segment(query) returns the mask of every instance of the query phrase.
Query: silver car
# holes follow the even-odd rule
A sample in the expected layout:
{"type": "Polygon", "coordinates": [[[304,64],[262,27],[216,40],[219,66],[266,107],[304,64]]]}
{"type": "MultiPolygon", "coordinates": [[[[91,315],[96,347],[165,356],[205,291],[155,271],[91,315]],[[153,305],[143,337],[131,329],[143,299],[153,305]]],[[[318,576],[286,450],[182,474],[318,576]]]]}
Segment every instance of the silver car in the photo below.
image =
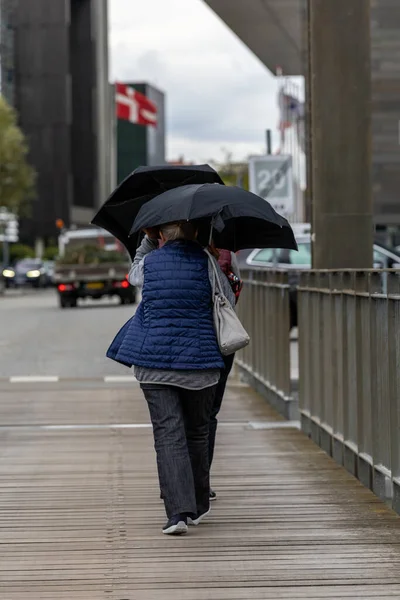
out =
{"type": "MultiPolygon", "coordinates": [[[[254,249],[246,259],[246,264],[254,268],[280,268],[288,271],[290,307],[290,328],[297,327],[298,322],[297,309],[297,287],[299,279],[299,271],[304,270],[309,270],[311,267],[311,234],[296,235],[296,240],[298,244],[298,251],[282,249],[254,249]]],[[[378,244],[374,244],[373,251],[374,267],[380,269],[392,268],[396,269],[400,269],[400,254],[395,251],[378,244]]]]}
{"type": "MultiPolygon", "coordinates": [[[[282,268],[290,271],[307,270],[311,268],[311,236],[308,234],[295,237],[298,244],[298,251],[280,249],[276,250],[272,249],[254,249],[247,258],[246,264],[253,267],[274,268],[282,268]]],[[[374,267],[385,269],[400,268],[400,253],[396,250],[390,249],[380,244],[374,244],[373,251],[374,267]]]]}

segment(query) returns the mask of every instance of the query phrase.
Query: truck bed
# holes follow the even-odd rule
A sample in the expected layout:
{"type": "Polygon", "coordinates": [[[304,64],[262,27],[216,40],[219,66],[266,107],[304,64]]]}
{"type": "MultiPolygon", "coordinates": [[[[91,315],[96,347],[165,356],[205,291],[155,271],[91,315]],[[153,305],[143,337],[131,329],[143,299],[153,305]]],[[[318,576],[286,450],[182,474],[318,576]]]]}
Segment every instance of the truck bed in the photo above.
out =
{"type": "Polygon", "coordinates": [[[54,277],[56,282],[70,283],[75,281],[86,282],[102,280],[111,280],[124,278],[128,273],[130,268],[129,264],[109,263],[103,263],[96,265],[62,264],[55,266],[54,277]]]}
{"type": "Polygon", "coordinates": [[[136,296],[136,291],[129,283],[127,279],[129,268],[129,264],[119,263],[101,263],[92,265],[82,264],[60,264],[56,265],[54,273],[54,278],[57,288],[61,308],[71,307],[76,307],[79,299],[88,298],[99,299],[105,296],[118,296],[122,305],[135,302],[136,296]]]}

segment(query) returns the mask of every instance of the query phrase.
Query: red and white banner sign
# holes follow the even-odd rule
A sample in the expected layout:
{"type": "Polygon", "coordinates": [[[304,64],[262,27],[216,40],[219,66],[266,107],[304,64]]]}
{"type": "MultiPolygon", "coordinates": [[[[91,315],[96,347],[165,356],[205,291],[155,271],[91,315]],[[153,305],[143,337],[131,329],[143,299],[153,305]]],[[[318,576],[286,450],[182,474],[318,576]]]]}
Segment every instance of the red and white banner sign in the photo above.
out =
{"type": "Polygon", "coordinates": [[[144,125],[157,126],[157,106],[145,96],[126,84],[116,83],[116,97],[117,117],[118,119],[127,120],[135,124],[144,125]]]}

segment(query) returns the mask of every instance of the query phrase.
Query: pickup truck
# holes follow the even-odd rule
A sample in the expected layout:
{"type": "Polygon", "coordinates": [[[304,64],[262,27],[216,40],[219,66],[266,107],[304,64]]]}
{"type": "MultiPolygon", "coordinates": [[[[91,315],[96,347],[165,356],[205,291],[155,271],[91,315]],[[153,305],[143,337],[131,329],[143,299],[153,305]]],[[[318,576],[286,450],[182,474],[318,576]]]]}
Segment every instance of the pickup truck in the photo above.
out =
{"type": "Polygon", "coordinates": [[[72,308],[77,306],[78,298],[91,298],[96,300],[106,296],[117,296],[122,304],[133,304],[136,300],[136,289],[129,284],[128,277],[130,261],[128,256],[124,250],[118,249],[115,245],[115,239],[105,232],[96,228],[92,228],[88,230],[75,230],[64,232],[59,240],[60,256],[55,265],[54,272],[54,281],[58,294],[60,308],[72,308]]]}
{"type": "Polygon", "coordinates": [[[136,300],[136,289],[129,284],[127,277],[129,266],[113,263],[104,263],[97,265],[61,264],[55,267],[54,279],[56,284],[59,298],[59,304],[61,308],[72,308],[77,306],[77,302],[79,298],[86,298],[99,299],[105,296],[118,296],[121,304],[133,304],[136,300]]]}

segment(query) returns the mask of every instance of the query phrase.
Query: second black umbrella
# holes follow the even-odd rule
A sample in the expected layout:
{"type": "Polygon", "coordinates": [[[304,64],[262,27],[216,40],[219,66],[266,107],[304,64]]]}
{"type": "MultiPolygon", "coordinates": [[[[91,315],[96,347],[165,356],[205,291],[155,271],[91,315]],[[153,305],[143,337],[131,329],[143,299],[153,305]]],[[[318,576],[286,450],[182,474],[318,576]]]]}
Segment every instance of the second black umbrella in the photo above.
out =
{"type": "Polygon", "coordinates": [[[181,221],[198,221],[200,226],[202,241],[206,243],[204,239],[204,228],[210,229],[211,223],[215,231],[213,236],[217,246],[235,251],[248,248],[274,247],[279,248],[298,249],[292,229],[286,219],[279,215],[267,201],[252,193],[238,187],[224,186],[216,184],[204,184],[202,185],[186,185],[161,194],[142,206],[130,230],[133,234],[143,229],[167,223],[181,221]]]}

